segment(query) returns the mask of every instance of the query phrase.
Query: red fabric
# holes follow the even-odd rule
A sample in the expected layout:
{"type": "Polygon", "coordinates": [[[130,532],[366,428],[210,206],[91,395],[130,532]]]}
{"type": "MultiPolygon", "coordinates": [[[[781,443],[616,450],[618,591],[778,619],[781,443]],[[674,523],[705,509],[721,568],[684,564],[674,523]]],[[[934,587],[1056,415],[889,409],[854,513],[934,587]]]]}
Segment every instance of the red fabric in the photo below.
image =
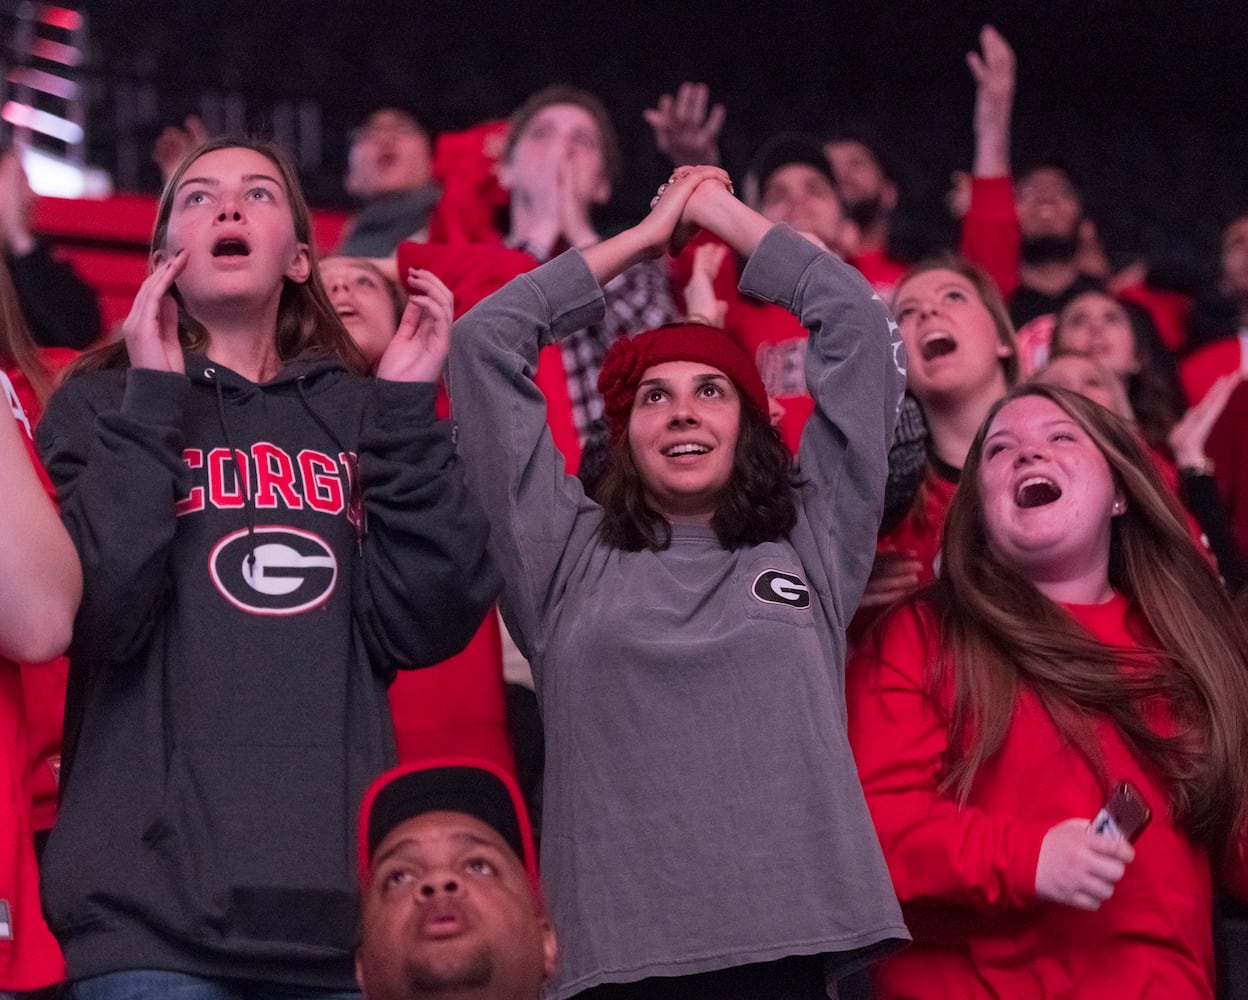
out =
{"type": "Polygon", "coordinates": [[[726,374],[759,416],[766,420],[768,415],[767,396],[758,372],[750,356],[743,351],[734,339],[718,329],[704,324],[672,324],[615,341],[604,358],[597,386],[603,398],[605,413],[613,438],[623,438],[638,386],[647,369],[655,365],[675,361],[693,361],[717,368],[726,374]]]}
{"type": "Polygon", "coordinates": [[[884,300],[891,303],[892,293],[896,285],[908,270],[908,266],[891,259],[884,249],[880,248],[857,255],[847,261],[858,270],[884,300]]]}
{"type": "Polygon", "coordinates": [[[962,221],[960,253],[963,257],[984,269],[996,282],[1007,301],[1018,285],[1021,234],[1015,207],[1011,176],[988,178],[972,177],[970,206],[962,221]]]}
{"type": "MultiPolygon", "coordinates": [[[[398,247],[398,273],[405,274],[410,267],[428,269],[448,285],[454,295],[456,318],[517,275],[531,270],[538,265],[533,256],[518,250],[489,245],[451,246],[406,241],[398,247]]],[[[557,345],[551,345],[540,351],[538,367],[534,380],[547,400],[547,418],[555,445],[564,456],[568,471],[574,475],[579,466],[581,447],[573,419],[561,353],[557,345]]]]}
{"type": "MultiPolygon", "coordinates": [[[[957,483],[942,477],[929,462],[917,496],[903,519],[890,531],[877,538],[877,552],[909,552],[922,564],[916,589],[933,581],[937,576],[945,517],[957,487],[957,483]]],[[[887,609],[883,608],[860,608],[854,615],[848,632],[852,643],[860,640],[887,609]]]]}
{"type": "Polygon", "coordinates": [[[484,758],[515,774],[515,764],[506,722],[502,664],[502,647],[497,615],[490,613],[464,651],[435,666],[415,671],[400,671],[388,692],[400,764],[448,754],[461,754],[484,758]]]}
{"type": "MultiPolygon", "coordinates": [[[[1209,858],[1172,825],[1160,776],[1136,760],[1109,720],[1099,720],[1096,731],[1110,779],[1133,781],[1153,808],[1153,820],[1136,845],[1136,859],[1098,913],[1037,901],[1034,886],[1041,840],[1050,828],[1065,819],[1094,817],[1106,795],[1089,766],[1062,737],[1034,693],[1021,689],[1005,744],[978,773],[968,804],[962,808],[937,789],[947,744],[952,685],[933,692],[929,670],[941,649],[930,615],[906,606],[885,622],[877,641],[855,655],[847,670],[849,733],[866,796],[914,944],[879,966],[875,981],[880,998],[998,998],[1213,997],[1212,892],[1209,858]]],[[[1139,648],[1143,632],[1129,620],[1126,600],[1116,595],[1108,604],[1067,608],[1084,627],[1105,644],[1139,648]]]]}
{"type": "Polygon", "coordinates": [[[1168,349],[1177,353],[1185,347],[1188,325],[1193,305],[1192,297],[1179,293],[1152,288],[1143,283],[1136,283],[1119,289],[1117,293],[1120,298],[1137,303],[1147,309],[1156,324],[1162,339],[1168,349]]]}
{"type": "Polygon", "coordinates": [[[442,187],[442,194],[430,218],[430,242],[459,245],[466,244],[497,243],[503,237],[496,224],[498,210],[509,204],[509,195],[498,182],[497,166],[507,134],[508,122],[502,120],[484,123],[462,132],[441,134],[436,140],[433,159],[433,175],[442,187]]]}
{"type": "MultiPolygon", "coordinates": [[[[26,712],[23,691],[23,667],[0,657],[0,899],[9,916],[9,929],[0,928],[0,991],[34,990],[54,983],[64,978],[64,963],[56,943],[43,921],[34,853],[26,712]]],[[[9,400],[31,457],[51,497],[51,489],[37,459],[26,429],[33,418],[19,402],[30,388],[16,371],[5,371],[18,393],[18,400],[9,400]]]]}
{"type": "Polygon", "coordinates": [[[1216,340],[1195,351],[1179,364],[1179,379],[1189,405],[1198,403],[1221,375],[1240,370],[1243,365],[1243,347],[1239,336],[1231,336],[1216,340]]]}
{"type": "Polygon", "coordinates": [[[1234,391],[1223,412],[1210,433],[1206,446],[1206,455],[1214,464],[1214,478],[1221,496],[1225,503],[1234,538],[1241,551],[1248,552],[1248,432],[1248,384],[1241,384],[1234,391]]]}
{"type": "MultiPolygon", "coordinates": [[[[35,830],[50,830],[56,818],[65,696],[68,673],[68,659],[62,656],[43,664],[21,664],[29,757],[29,777],[32,799],[32,822],[35,830]]],[[[5,370],[32,425],[41,417],[41,407],[35,392],[21,371],[14,367],[5,370]]],[[[77,356],[77,352],[62,348],[49,348],[40,350],[40,357],[54,378],[77,356]]],[[[50,497],[54,492],[40,462],[34,459],[36,469],[50,497]]]]}

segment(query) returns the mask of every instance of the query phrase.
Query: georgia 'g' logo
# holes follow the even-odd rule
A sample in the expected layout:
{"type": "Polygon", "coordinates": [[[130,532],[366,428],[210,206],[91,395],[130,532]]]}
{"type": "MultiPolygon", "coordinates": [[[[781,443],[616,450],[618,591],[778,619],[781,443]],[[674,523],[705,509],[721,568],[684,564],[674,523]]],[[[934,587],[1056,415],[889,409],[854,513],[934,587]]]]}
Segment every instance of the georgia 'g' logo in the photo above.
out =
{"type": "Polygon", "coordinates": [[[803,580],[795,575],[775,570],[766,570],[757,576],[752,587],[752,593],[755,598],[764,603],[785,605],[796,609],[809,608],[811,602],[809,588],[803,580]]]}
{"type": "Polygon", "coordinates": [[[321,538],[309,532],[283,527],[256,527],[252,536],[246,528],[236,531],[222,539],[213,549],[209,558],[209,570],[215,586],[228,601],[242,610],[261,615],[290,615],[299,613],[321,604],[333,592],[337,576],[337,563],[332,551],[321,538]],[[254,563],[247,557],[254,551],[254,563]]]}

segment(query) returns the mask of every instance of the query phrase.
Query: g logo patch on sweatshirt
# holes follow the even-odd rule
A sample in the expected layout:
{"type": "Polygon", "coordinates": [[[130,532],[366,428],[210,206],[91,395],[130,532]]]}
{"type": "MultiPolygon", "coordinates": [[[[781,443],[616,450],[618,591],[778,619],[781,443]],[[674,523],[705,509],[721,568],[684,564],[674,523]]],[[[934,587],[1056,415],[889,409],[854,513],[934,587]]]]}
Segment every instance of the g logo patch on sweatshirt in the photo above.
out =
{"type": "Polygon", "coordinates": [[[338,566],[334,554],[326,542],[313,533],[285,527],[262,526],[254,528],[254,534],[246,528],[234,532],[222,539],[213,549],[209,558],[209,570],[215,586],[225,599],[242,610],[259,615],[290,615],[300,613],[322,604],[332,593],[336,584],[338,566]]]}
{"type": "Polygon", "coordinates": [[[775,570],[766,570],[756,577],[752,587],[752,595],[758,600],[764,603],[781,605],[798,609],[809,608],[811,601],[808,585],[801,578],[793,574],[775,570]]]}

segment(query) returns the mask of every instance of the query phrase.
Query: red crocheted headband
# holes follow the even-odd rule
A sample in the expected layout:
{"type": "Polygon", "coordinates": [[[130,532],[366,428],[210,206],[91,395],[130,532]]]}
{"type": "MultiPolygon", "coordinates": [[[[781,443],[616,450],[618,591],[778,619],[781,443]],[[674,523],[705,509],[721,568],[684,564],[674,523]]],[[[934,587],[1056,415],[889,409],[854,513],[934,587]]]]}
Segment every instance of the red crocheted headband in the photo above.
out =
{"type": "Polygon", "coordinates": [[[630,337],[620,337],[608,351],[599,376],[598,389],[604,400],[605,414],[613,441],[625,435],[636,390],[645,372],[655,365],[673,361],[699,362],[719,369],[731,379],[745,401],[767,422],[769,409],[766,392],[756,366],[735,340],[717,328],[702,324],[671,324],[630,337]]]}

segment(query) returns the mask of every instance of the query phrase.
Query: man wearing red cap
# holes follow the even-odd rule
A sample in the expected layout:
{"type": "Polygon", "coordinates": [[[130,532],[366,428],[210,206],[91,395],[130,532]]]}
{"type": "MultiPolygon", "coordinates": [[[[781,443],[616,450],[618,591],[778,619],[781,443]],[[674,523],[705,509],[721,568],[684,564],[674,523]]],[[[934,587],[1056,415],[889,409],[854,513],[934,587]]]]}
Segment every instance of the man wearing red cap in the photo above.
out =
{"type": "Polygon", "coordinates": [[[536,873],[536,858],[524,803],[512,776],[492,762],[467,758],[444,758],[396,768],[379,777],[365,795],[360,818],[359,843],[363,921],[361,941],[356,956],[356,976],[366,1000],[438,1000],[536,1000],[542,981],[553,971],[556,955],[554,932],[544,914],[536,873]]]}

